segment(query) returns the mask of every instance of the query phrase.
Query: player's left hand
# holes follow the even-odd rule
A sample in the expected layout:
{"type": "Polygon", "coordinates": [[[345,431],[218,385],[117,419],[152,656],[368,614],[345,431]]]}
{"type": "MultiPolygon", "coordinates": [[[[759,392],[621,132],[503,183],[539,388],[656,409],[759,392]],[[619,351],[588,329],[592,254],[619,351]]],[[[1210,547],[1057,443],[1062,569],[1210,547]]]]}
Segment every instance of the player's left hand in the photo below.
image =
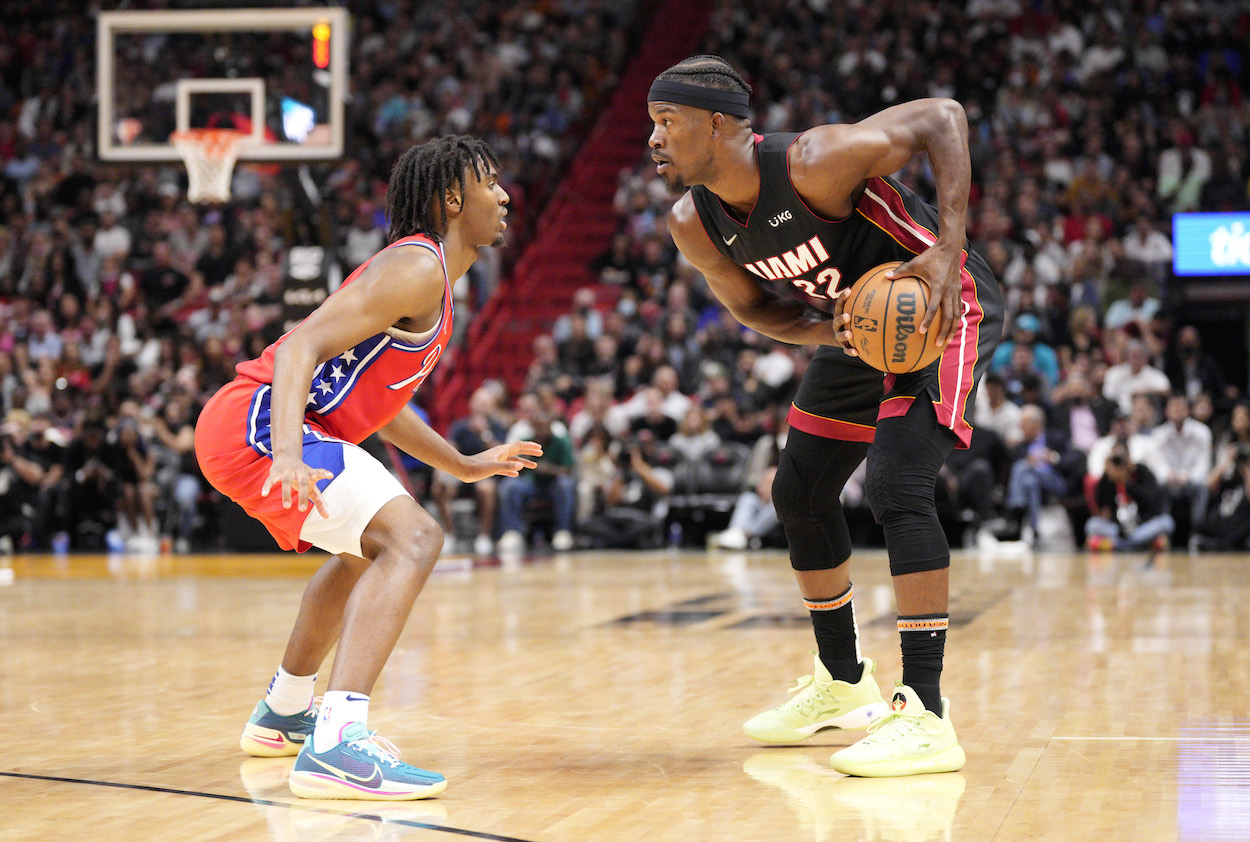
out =
{"type": "Polygon", "coordinates": [[[521,469],[537,467],[537,463],[524,457],[537,457],[543,454],[542,446],[532,440],[508,443],[491,448],[477,455],[466,457],[466,464],[457,477],[464,482],[475,482],[491,476],[502,476],[517,477],[521,469]]]}
{"type": "Polygon", "coordinates": [[[960,299],[962,269],[964,260],[962,248],[949,247],[939,243],[922,252],[913,259],[886,273],[886,277],[892,280],[901,277],[918,277],[928,284],[931,294],[928,308],[918,328],[920,333],[927,333],[932,323],[936,320],[936,346],[943,347],[951,337],[962,313],[962,303],[960,299]]]}

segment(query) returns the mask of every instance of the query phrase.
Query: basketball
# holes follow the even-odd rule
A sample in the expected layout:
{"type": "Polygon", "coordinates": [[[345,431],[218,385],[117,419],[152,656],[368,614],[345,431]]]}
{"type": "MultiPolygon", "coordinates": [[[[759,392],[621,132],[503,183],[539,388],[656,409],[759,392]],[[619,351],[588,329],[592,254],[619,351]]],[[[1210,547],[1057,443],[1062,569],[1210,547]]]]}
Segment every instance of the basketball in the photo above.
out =
{"type": "Polygon", "coordinates": [[[857,279],[851,288],[845,310],[852,317],[849,325],[853,338],[853,345],[861,359],[874,368],[887,373],[902,374],[922,369],[938,358],[943,350],[935,345],[936,332],[921,334],[917,329],[929,305],[930,291],[926,282],[917,277],[904,277],[891,280],[885,277],[886,272],[901,265],[904,261],[889,261],[873,268],[857,279]]]}

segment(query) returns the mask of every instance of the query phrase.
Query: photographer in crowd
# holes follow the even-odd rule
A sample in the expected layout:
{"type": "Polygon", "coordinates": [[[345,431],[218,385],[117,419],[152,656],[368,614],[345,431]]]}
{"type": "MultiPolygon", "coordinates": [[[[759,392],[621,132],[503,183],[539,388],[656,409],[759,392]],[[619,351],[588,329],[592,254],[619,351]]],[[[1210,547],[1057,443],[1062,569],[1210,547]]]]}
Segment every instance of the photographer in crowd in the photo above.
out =
{"type": "Polygon", "coordinates": [[[1197,527],[1199,547],[1204,550],[1215,551],[1245,550],[1250,544],[1250,404],[1242,402],[1234,406],[1227,440],[1221,443],[1216,465],[1212,468],[1208,481],[1212,504],[1206,518],[1197,527]]]}
{"type": "Polygon", "coordinates": [[[657,444],[654,436],[645,431],[635,438],[627,440],[611,451],[615,458],[616,470],[602,482],[602,508],[580,525],[581,532],[594,547],[648,549],[660,547],[663,539],[662,531],[667,515],[667,498],[675,486],[675,475],[669,468],[659,463],[672,461],[673,454],[657,444]]]}
{"type": "Polygon", "coordinates": [[[1132,462],[1126,445],[1118,442],[1112,449],[1103,475],[1098,481],[1094,491],[1095,513],[1087,522],[1088,546],[1091,550],[1139,550],[1149,547],[1159,551],[1167,548],[1176,525],[1167,510],[1168,495],[1148,467],[1132,462]]]}

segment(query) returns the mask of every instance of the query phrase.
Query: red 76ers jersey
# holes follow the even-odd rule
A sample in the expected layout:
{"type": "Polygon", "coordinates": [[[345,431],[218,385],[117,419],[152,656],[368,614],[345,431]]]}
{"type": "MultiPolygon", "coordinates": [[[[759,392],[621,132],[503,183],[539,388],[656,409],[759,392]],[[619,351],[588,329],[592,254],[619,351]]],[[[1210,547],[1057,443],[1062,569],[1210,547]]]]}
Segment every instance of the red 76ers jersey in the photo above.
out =
{"type": "MultiPolygon", "coordinates": [[[[426,248],[434,252],[443,268],[445,282],[442,309],[438,323],[428,332],[418,335],[393,328],[369,338],[316,367],[307,397],[306,424],[314,429],[356,445],[395,418],[435,366],[451,337],[453,321],[453,297],[442,246],[425,235],[414,235],[397,241],[386,248],[411,247],[426,248]]],[[[251,445],[265,451],[269,443],[253,437],[268,438],[270,399],[270,389],[258,389],[249,410],[248,427],[251,445]]],[[[259,358],[239,364],[236,373],[264,384],[272,384],[274,356],[277,348],[287,337],[288,333],[266,348],[259,358]]],[[[372,261],[372,256],[344,281],[343,288],[353,282],[372,261]]]]}

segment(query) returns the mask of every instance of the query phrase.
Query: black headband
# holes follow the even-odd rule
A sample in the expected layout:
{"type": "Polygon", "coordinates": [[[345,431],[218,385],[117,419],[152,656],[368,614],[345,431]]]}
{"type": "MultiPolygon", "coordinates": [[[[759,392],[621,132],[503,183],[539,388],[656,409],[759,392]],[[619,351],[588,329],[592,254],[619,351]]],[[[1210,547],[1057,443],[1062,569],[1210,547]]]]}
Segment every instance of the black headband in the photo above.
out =
{"type": "Polygon", "coordinates": [[[648,102],[667,102],[691,106],[714,112],[721,112],[734,117],[748,118],[749,93],[716,89],[677,81],[660,79],[653,82],[648,95],[648,102]]]}

